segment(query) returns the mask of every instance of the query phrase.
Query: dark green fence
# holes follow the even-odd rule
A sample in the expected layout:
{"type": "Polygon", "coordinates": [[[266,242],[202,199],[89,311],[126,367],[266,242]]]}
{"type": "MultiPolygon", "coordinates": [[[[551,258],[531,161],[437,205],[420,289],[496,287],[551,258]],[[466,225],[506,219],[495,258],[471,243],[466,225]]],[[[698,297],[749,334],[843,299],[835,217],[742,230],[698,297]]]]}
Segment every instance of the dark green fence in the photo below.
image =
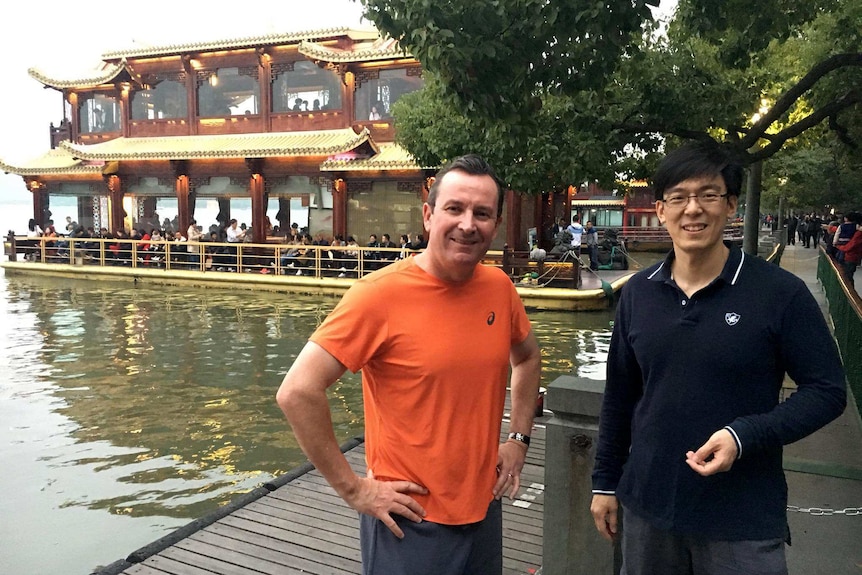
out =
{"type": "Polygon", "coordinates": [[[862,299],[848,283],[843,273],[832,259],[821,249],[818,265],[818,278],[824,287],[829,304],[829,312],[834,324],[834,332],[841,353],[850,387],[856,402],[857,409],[862,415],[862,299]]]}

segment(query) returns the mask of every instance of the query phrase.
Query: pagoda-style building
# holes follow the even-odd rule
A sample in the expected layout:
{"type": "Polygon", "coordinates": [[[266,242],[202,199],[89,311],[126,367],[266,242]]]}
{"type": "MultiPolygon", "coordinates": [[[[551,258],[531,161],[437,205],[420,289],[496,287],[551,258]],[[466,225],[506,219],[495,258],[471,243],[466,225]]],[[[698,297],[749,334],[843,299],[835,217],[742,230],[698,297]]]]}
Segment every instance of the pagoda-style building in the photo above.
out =
{"type": "MultiPolygon", "coordinates": [[[[85,77],[56,77],[31,68],[31,77],[63,94],[65,116],[58,127],[51,126],[51,149],[41,157],[17,166],[0,161],[0,170],[21,175],[33,196],[34,218],[43,227],[48,223],[51,196],[72,196],[78,199],[78,224],[110,230],[157,227],[159,199],[175,204],[179,230],[188,228],[199,201],[218,199],[220,222],[230,218],[231,199],[251,200],[253,241],[265,243],[270,225],[289,227],[291,204],[307,209],[310,233],[354,235],[360,242],[371,233],[412,234],[422,231],[421,209],[435,166],[420,166],[396,143],[391,109],[400,97],[423,86],[421,64],[392,40],[381,37],[376,30],[333,29],[159,47],[136,48],[104,54],[98,68],[85,77]]],[[[509,192],[502,230],[493,247],[507,243],[526,249],[526,228],[540,226],[541,198],[529,199],[509,192]]]]}

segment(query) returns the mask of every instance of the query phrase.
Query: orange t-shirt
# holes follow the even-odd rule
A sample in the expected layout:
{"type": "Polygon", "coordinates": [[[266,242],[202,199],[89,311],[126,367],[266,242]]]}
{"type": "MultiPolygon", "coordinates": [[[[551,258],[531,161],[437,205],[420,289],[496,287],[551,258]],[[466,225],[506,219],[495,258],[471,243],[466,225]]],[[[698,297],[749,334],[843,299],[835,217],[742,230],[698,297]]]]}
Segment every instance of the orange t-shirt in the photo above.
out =
{"type": "Polygon", "coordinates": [[[310,338],[355,373],[361,368],[365,415],[367,464],[379,480],[411,480],[428,488],[428,496],[414,496],[427,511],[426,521],[456,525],[482,521],[493,496],[501,422],[509,370],[510,347],[525,340],[531,329],[524,307],[512,283],[501,270],[479,265],[467,285],[452,285],[429,275],[408,257],[358,281],[310,338]]]}

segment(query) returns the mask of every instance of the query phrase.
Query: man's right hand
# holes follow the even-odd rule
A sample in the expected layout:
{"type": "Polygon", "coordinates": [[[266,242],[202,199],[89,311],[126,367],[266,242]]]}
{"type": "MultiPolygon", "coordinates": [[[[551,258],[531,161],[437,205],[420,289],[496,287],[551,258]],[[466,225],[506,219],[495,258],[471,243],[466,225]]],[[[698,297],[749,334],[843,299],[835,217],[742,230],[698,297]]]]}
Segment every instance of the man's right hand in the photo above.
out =
{"type": "Polygon", "coordinates": [[[596,527],[600,534],[609,541],[613,542],[618,532],[617,517],[618,519],[618,499],[613,495],[594,494],[592,500],[590,510],[593,516],[596,527]]]}
{"type": "Polygon", "coordinates": [[[423,508],[409,493],[428,494],[427,488],[409,481],[379,481],[375,479],[370,468],[367,473],[367,478],[359,478],[356,488],[343,495],[344,500],[354,509],[361,513],[378,518],[400,539],[404,537],[404,533],[396,523],[391,514],[398,514],[418,524],[426,514],[423,508]]]}

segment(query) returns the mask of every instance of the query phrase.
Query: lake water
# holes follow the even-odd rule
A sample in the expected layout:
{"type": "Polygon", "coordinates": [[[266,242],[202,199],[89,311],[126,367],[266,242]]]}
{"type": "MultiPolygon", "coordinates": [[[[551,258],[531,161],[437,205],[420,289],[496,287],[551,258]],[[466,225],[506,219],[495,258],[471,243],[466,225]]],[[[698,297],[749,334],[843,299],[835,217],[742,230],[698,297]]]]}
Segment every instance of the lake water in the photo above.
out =
{"type": "MultiPolygon", "coordinates": [[[[337,302],[333,299],[285,294],[206,289],[137,287],[131,284],[4,275],[0,271],[0,471],[0,574],[86,573],[100,565],[106,565],[304,461],[274,401],[274,392],[305,340],[337,302]]],[[[543,352],[543,384],[567,372],[602,379],[610,332],[611,312],[568,313],[535,311],[530,315],[543,352]]],[[[363,425],[359,378],[349,373],[333,386],[330,399],[337,436],[342,441],[361,432],[363,425]]]]}

